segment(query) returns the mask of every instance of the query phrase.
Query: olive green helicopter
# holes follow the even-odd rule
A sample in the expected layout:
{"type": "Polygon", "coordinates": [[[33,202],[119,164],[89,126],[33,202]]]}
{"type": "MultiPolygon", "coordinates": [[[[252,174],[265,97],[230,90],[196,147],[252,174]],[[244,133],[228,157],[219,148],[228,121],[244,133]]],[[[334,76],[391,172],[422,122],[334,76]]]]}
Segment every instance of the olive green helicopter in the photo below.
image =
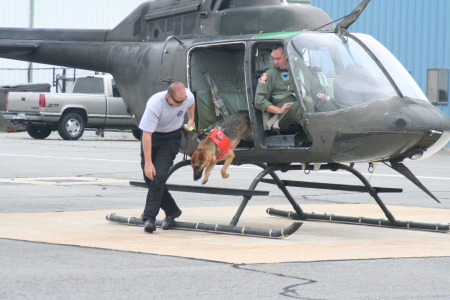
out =
{"type": "MultiPolygon", "coordinates": [[[[296,221],[287,228],[276,230],[242,227],[236,225],[252,196],[268,195],[268,192],[255,189],[259,182],[275,184],[281,189],[293,208],[292,212],[268,209],[269,214],[284,216],[297,220],[320,220],[444,231],[450,230],[448,225],[402,221],[396,220],[378,195],[384,192],[401,192],[401,189],[373,187],[363,175],[354,168],[355,163],[368,163],[372,169],[379,161],[388,165],[411,181],[436,201],[439,201],[405,166],[404,162],[429,157],[444,147],[450,141],[450,118],[431,104],[409,73],[385,47],[369,35],[349,32],[349,28],[358,18],[370,0],[363,0],[352,12],[335,22],[321,9],[306,5],[291,5],[279,0],[151,0],[143,3],[114,28],[109,30],[0,28],[0,57],[18,60],[92,70],[112,74],[130,114],[138,125],[148,98],[155,93],[166,89],[170,83],[177,81],[184,82],[194,94],[196,101],[196,128],[202,132],[240,110],[248,110],[252,129],[252,138],[241,142],[235,150],[234,164],[253,164],[263,168],[247,189],[233,189],[183,185],[169,185],[170,190],[243,196],[241,204],[229,225],[175,222],[174,228],[235,233],[271,237],[282,237],[294,233],[303,223],[296,221]],[[258,80],[265,71],[272,66],[271,49],[276,44],[283,45],[288,64],[289,74],[299,106],[305,116],[305,124],[286,122],[277,129],[264,130],[264,113],[255,108],[254,101],[258,80]],[[288,190],[288,186],[341,190],[370,193],[388,219],[376,219],[304,212],[288,190]],[[363,183],[359,186],[281,180],[276,172],[300,171],[304,172],[326,170],[342,170],[352,173],[363,183]],[[325,90],[327,105],[309,104],[306,100],[303,81],[305,76],[315,76],[325,90]],[[311,139],[306,136],[305,125],[311,139]]],[[[201,135],[197,132],[188,132],[182,143],[181,153],[192,153],[198,145],[201,135]]],[[[130,218],[109,214],[107,220],[137,225],[143,224],[140,218],[130,218]]],[[[173,165],[171,172],[190,164],[187,160],[173,165]]],[[[87,124],[91,118],[87,112],[78,111],[87,124]]],[[[136,186],[143,183],[130,182],[136,186]]]]}

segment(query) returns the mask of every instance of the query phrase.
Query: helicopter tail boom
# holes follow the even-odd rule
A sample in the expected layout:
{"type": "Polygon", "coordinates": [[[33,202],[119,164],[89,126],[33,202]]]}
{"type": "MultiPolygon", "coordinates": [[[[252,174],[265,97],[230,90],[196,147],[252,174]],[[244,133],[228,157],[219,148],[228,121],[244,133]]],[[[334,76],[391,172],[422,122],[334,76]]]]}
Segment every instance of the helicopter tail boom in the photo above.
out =
{"type": "Polygon", "coordinates": [[[56,29],[34,29],[12,28],[0,28],[0,56],[4,58],[64,66],[69,67],[88,69],[105,69],[107,66],[102,66],[97,63],[98,52],[107,35],[108,30],[56,29]]]}

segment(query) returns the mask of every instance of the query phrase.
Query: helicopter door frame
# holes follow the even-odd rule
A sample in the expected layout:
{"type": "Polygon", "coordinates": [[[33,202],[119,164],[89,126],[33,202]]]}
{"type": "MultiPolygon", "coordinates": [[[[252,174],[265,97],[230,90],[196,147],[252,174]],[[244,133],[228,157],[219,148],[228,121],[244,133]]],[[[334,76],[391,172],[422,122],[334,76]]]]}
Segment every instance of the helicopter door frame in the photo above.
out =
{"type": "MultiPolygon", "coordinates": [[[[253,84],[249,90],[251,100],[252,98],[253,123],[257,125],[253,128],[255,143],[259,144],[262,148],[279,149],[288,149],[295,148],[300,149],[310,149],[310,144],[301,124],[293,122],[282,122],[280,130],[265,130],[264,128],[262,112],[254,107],[254,102],[258,80],[263,73],[273,66],[273,62],[271,56],[271,49],[273,45],[282,44],[285,52],[287,47],[286,40],[272,40],[261,40],[249,42],[248,49],[249,67],[248,71],[249,81],[253,84]]],[[[300,109],[305,112],[303,101],[296,96],[300,109]]],[[[296,89],[295,84],[293,89],[296,89]]]]}
{"type": "Polygon", "coordinates": [[[197,116],[196,120],[198,129],[203,130],[214,124],[223,120],[223,114],[219,112],[218,116],[212,97],[213,93],[223,101],[227,114],[231,115],[239,110],[249,110],[249,104],[247,90],[248,85],[245,73],[246,67],[246,41],[237,41],[235,42],[222,42],[193,45],[187,52],[187,83],[189,88],[195,96],[197,105],[197,116]]]}

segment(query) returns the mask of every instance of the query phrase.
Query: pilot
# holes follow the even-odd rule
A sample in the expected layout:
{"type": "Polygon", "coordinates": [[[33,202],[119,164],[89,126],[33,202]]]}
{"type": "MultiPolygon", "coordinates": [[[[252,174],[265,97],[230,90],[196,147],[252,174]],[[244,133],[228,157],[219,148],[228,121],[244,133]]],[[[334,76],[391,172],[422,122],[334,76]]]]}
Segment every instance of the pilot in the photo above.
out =
{"type": "Polygon", "coordinates": [[[184,116],[187,111],[189,120],[184,129],[191,128],[194,126],[195,114],[195,103],[193,94],[180,82],[174,82],[169,86],[167,91],[158,92],[151,97],[148,101],[142,118],[139,127],[143,132],[141,146],[141,166],[143,170],[145,181],[149,187],[144,212],[142,216],[145,231],[151,233],[156,230],[155,224],[155,220],[160,208],[165,212],[166,216],[162,223],[162,230],[170,229],[173,225],[174,219],[180,216],[182,212],[169,192],[166,185],[169,170],[179,150],[182,136],[181,128],[184,120],[184,116]]]}
{"type": "Polygon", "coordinates": [[[315,111],[320,112],[325,112],[330,111],[337,110],[340,108],[339,107],[335,102],[330,95],[330,85],[326,76],[322,71],[323,70],[319,67],[315,66],[315,67],[310,68],[316,82],[317,82],[323,87],[325,91],[324,93],[326,97],[318,98],[314,102],[315,111]]]}
{"type": "MultiPolygon", "coordinates": [[[[283,48],[282,44],[276,44],[272,49],[272,58],[274,65],[260,77],[257,85],[255,99],[255,107],[263,112],[264,127],[266,130],[275,129],[279,129],[278,123],[290,119],[296,122],[302,126],[309,140],[312,141],[305,125],[305,116],[299,107],[299,103],[296,99],[292,82],[288,70],[286,57],[283,48]]],[[[310,76],[301,76],[301,92],[308,112],[314,112],[313,98],[308,91],[313,91],[314,97],[320,100],[326,100],[325,89],[318,84],[313,86],[313,78],[310,71],[310,76]]]]}

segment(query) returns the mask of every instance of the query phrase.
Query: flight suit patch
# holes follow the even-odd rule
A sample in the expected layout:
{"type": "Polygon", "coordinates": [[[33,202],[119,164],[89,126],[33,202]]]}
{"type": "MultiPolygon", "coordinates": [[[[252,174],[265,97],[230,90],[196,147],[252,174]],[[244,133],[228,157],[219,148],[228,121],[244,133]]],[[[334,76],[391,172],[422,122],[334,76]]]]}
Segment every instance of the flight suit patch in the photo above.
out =
{"type": "Polygon", "coordinates": [[[284,81],[288,81],[290,80],[290,76],[288,72],[282,72],[280,75],[281,79],[284,81]]]}
{"type": "Polygon", "coordinates": [[[268,73],[263,73],[259,79],[259,83],[264,84],[266,84],[268,81],[268,73]]]}

